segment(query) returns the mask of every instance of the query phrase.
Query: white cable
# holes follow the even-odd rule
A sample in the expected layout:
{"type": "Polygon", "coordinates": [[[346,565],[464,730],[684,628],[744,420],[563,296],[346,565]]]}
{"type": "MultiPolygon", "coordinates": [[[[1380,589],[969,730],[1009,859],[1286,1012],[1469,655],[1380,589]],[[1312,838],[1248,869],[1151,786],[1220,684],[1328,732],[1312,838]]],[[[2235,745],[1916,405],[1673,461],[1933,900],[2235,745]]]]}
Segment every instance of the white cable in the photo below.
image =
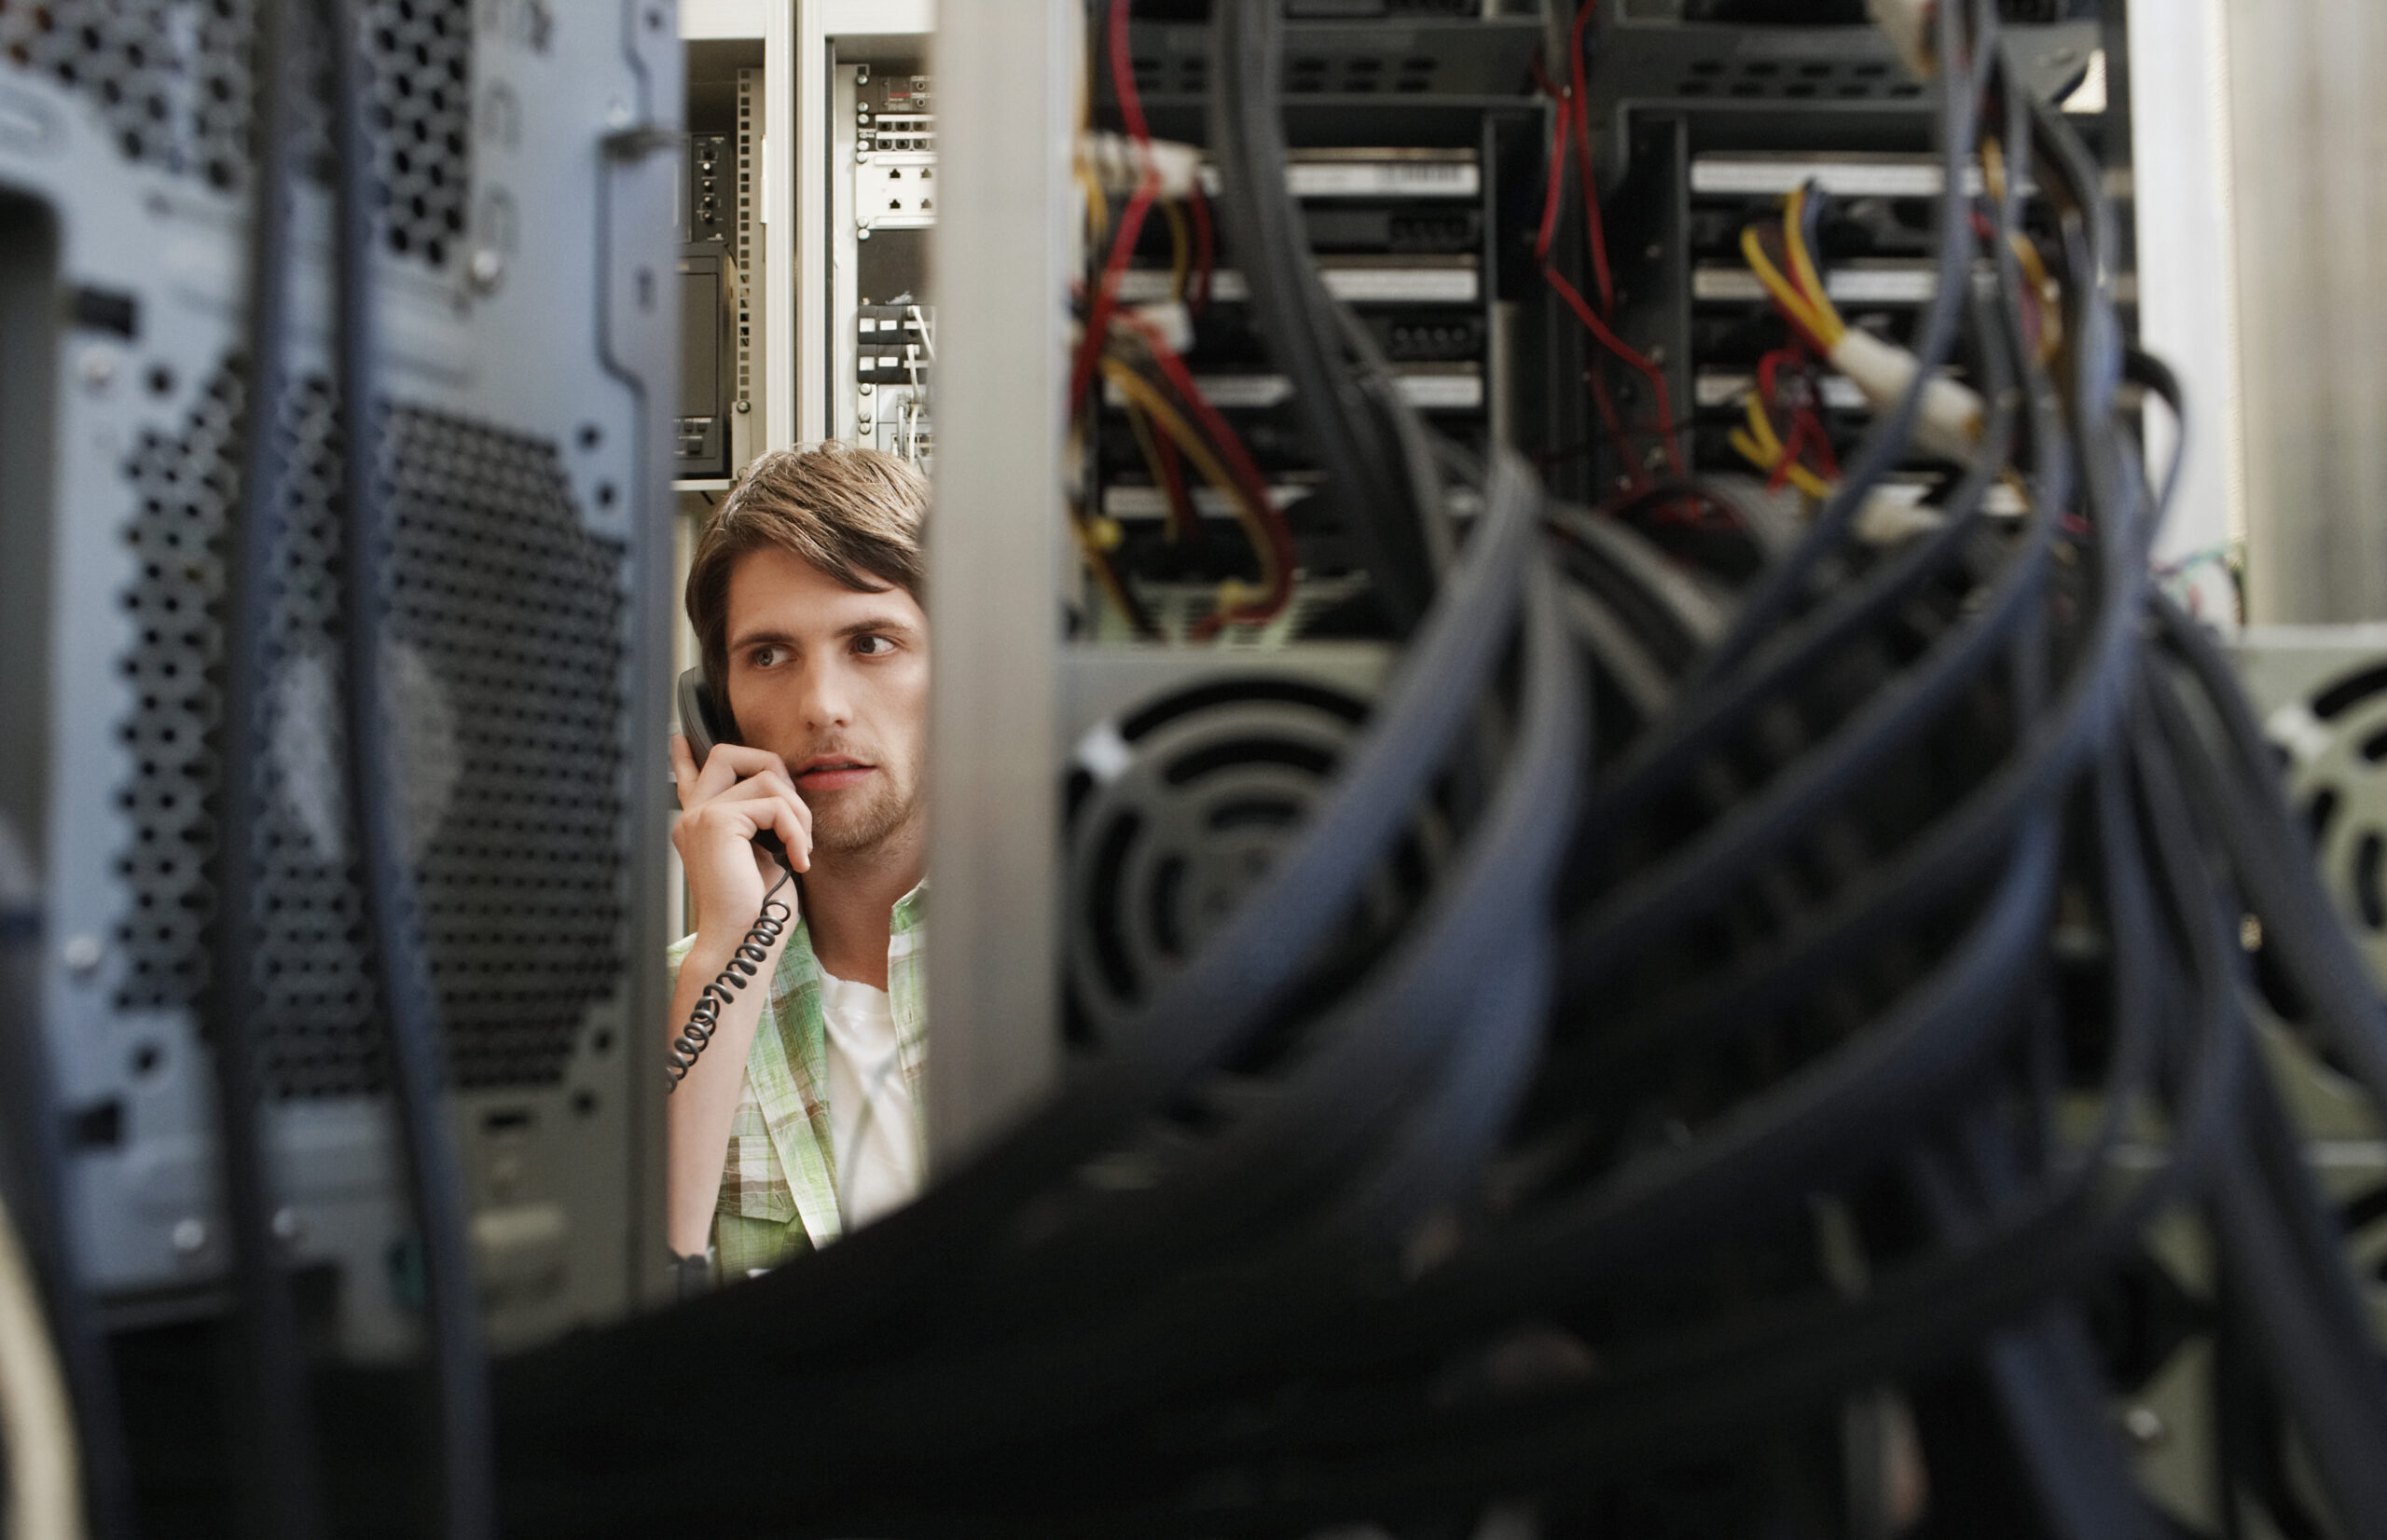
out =
{"type": "MultiPolygon", "coordinates": [[[[1919,414],[1911,433],[1916,444],[1951,461],[1966,461],[1976,452],[1985,419],[1985,406],[1979,394],[1955,380],[1937,376],[1925,382],[1919,414]]],[[[1858,387],[1877,411],[1889,411],[1901,399],[1922,367],[1914,353],[1853,326],[1828,351],[1829,362],[1858,387]]]]}
{"type": "Polygon", "coordinates": [[[0,1200],[0,1434],[4,1434],[7,1461],[7,1534],[10,1540],[80,1540],[85,1532],[71,1407],[34,1281],[5,1200],[0,1200]]]}
{"type": "Polygon", "coordinates": [[[1142,183],[1148,172],[1155,179],[1152,196],[1166,202],[1189,199],[1203,177],[1202,150],[1189,144],[1155,138],[1141,147],[1124,135],[1098,130],[1079,136],[1080,158],[1109,194],[1129,194],[1142,183]]]}

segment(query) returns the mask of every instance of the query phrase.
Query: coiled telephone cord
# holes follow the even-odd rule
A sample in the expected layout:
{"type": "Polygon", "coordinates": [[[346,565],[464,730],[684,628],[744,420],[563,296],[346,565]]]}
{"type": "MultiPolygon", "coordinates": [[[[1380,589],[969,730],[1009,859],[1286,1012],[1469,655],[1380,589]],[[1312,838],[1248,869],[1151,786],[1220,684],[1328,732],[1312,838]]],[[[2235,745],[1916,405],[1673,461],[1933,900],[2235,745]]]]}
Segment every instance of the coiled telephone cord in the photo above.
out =
{"type": "Polygon", "coordinates": [[[785,872],[766,896],[757,918],[741,942],[726,967],[704,988],[687,1024],[667,1055],[668,1091],[674,1091],[694,1066],[717,1028],[721,1012],[768,960],[770,947],[778,941],[793,916],[792,908],[775,898],[793,877],[785,872]]]}

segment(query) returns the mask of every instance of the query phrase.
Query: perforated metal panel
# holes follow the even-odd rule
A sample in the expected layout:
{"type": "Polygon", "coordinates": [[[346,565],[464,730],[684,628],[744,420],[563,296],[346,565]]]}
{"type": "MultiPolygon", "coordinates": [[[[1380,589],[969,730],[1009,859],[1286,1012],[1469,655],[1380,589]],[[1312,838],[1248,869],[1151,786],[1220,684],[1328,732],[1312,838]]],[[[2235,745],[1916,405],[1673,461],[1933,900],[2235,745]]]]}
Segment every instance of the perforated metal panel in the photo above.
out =
{"type": "MultiPolygon", "coordinates": [[[[619,969],[624,902],[621,712],[622,550],[583,531],[552,446],[411,407],[391,414],[385,468],[395,522],[393,681],[426,927],[458,1082],[469,1086],[545,1084],[559,1077],[586,1008],[613,990],[619,969]]],[[[287,552],[272,626],[277,671],[268,689],[260,830],[266,874],[259,892],[260,1047],[267,1085],[280,1098],[344,1095],[379,1091],[379,1037],[358,943],[365,919],[352,865],[354,839],[342,780],[342,542],[337,499],[343,465],[333,392],[317,378],[299,382],[281,415],[292,473],[287,552]]],[[[135,751],[135,777],[118,795],[134,826],[133,846],[119,859],[130,906],[117,930],[129,956],[117,1003],[138,1008],[189,1007],[207,986],[220,779],[215,749],[226,521],[233,506],[243,395],[239,370],[228,364],[208,385],[179,434],[147,433],[126,468],[139,500],[128,536],[141,565],[124,601],[140,626],[120,668],[140,693],[120,736],[135,751]]]]}
{"type": "MultiPolygon", "coordinates": [[[[471,0],[379,0],[368,11],[367,48],[371,68],[382,217],[390,250],[441,267],[465,230],[471,170],[470,143],[472,13],[471,0]]],[[[545,7],[529,7],[526,13],[544,16],[545,7]]]]}
{"type": "Polygon", "coordinates": [[[427,411],[396,412],[385,440],[396,531],[395,634],[419,661],[392,670],[417,761],[416,785],[450,784],[434,826],[421,830],[421,897],[457,1077],[465,1085],[548,1083],[559,1075],[586,1006],[612,992],[620,965],[625,896],[622,661],[623,549],[583,530],[553,446],[427,411]]]}
{"type": "Polygon", "coordinates": [[[222,188],[243,180],[251,87],[248,76],[251,0],[0,0],[0,57],[74,88],[100,106],[125,157],[202,178],[222,188]]]}
{"type": "MultiPolygon", "coordinates": [[[[100,107],[125,157],[233,190],[246,182],[254,0],[0,0],[0,57],[76,89],[100,107]]],[[[374,92],[372,129],[377,140],[378,203],[389,250],[441,267],[466,228],[471,177],[470,103],[473,30],[471,0],[379,0],[368,9],[366,46],[374,92]]],[[[330,148],[326,116],[319,103],[309,115],[310,164],[321,167],[330,148]]],[[[310,73],[320,86],[322,38],[309,39],[318,64],[310,73]]]]}

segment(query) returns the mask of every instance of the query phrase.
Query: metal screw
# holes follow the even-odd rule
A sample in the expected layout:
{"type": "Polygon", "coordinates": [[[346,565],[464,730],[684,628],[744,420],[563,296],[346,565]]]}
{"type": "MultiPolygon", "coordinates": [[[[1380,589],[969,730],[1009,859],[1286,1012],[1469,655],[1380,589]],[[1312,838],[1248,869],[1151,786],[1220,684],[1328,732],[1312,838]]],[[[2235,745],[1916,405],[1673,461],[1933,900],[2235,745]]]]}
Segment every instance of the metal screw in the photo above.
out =
{"type": "Polygon", "coordinates": [[[473,252],[468,264],[468,276],[475,286],[484,292],[493,291],[503,279],[504,268],[504,257],[496,249],[482,246],[473,252]]]}
{"type": "Polygon", "coordinates": [[[177,1254],[186,1258],[197,1255],[207,1244],[208,1231],[205,1222],[196,1217],[187,1217],[176,1222],[171,1233],[172,1244],[177,1254]]]}
{"type": "Polygon", "coordinates": [[[866,397],[873,394],[875,388],[873,384],[865,382],[858,385],[858,392],[862,395],[866,397]]]}
{"type": "Polygon", "coordinates": [[[2134,1405],[2126,1411],[2122,1420],[2124,1430],[2133,1443],[2143,1449],[2151,1448],[2161,1442],[2168,1435],[2168,1427],[2161,1416],[2152,1408],[2143,1405],[2134,1405]]]}
{"type": "Polygon", "coordinates": [[[103,389],[112,383],[117,372],[117,361],[112,349],[93,346],[84,351],[79,362],[81,378],[88,387],[96,390],[103,389]]]}
{"type": "Polygon", "coordinates": [[[865,225],[857,230],[857,240],[865,241],[871,238],[871,228],[865,225]]]}
{"type": "Polygon", "coordinates": [[[738,413],[743,414],[751,412],[751,401],[744,399],[740,399],[734,404],[734,409],[738,413]]]}
{"type": "Polygon", "coordinates": [[[605,121],[608,127],[614,130],[627,129],[634,121],[629,104],[617,98],[610,102],[606,109],[605,121]]]}
{"type": "Polygon", "coordinates": [[[65,967],[78,978],[87,978],[96,971],[104,955],[103,943],[98,935],[82,933],[68,938],[62,946],[61,956],[65,967]]]}
{"type": "Polygon", "coordinates": [[[293,1207],[277,1208],[271,1217],[270,1226],[273,1234],[283,1243],[295,1243],[302,1234],[305,1227],[301,1216],[293,1207]]]}

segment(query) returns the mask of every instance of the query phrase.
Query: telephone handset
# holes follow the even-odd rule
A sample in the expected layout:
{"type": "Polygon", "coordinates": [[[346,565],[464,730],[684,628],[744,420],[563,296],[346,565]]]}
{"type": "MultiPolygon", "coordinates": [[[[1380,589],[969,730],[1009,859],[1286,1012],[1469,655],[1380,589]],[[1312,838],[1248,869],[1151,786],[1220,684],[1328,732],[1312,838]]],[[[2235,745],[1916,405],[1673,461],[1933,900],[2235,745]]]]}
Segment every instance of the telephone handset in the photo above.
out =
{"type": "MultiPolygon", "coordinates": [[[[728,965],[701,992],[687,1022],[667,1053],[667,1091],[674,1091],[696,1065],[720,1025],[722,1012],[752,980],[795,916],[793,904],[777,897],[793,878],[793,868],[777,833],[766,829],[752,842],[780,864],[782,874],[766,894],[761,910],[728,965]]],[[[719,710],[698,667],[682,673],[675,689],[681,728],[699,770],[717,743],[738,741],[728,729],[729,716],[719,710]]]]}
{"type": "MultiPolygon", "coordinates": [[[[698,667],[683,671],[677,682],[677,704],[682,734],[685,736],[696,765],[700,771],[716,743],[735,743],[739,740],[730,729],[727,712],[719,709],[698,667]]],[[[755,836],[754,843],[787,871],[793,871],[782,842],[776,832],[768,830],[755,836]]]]}

